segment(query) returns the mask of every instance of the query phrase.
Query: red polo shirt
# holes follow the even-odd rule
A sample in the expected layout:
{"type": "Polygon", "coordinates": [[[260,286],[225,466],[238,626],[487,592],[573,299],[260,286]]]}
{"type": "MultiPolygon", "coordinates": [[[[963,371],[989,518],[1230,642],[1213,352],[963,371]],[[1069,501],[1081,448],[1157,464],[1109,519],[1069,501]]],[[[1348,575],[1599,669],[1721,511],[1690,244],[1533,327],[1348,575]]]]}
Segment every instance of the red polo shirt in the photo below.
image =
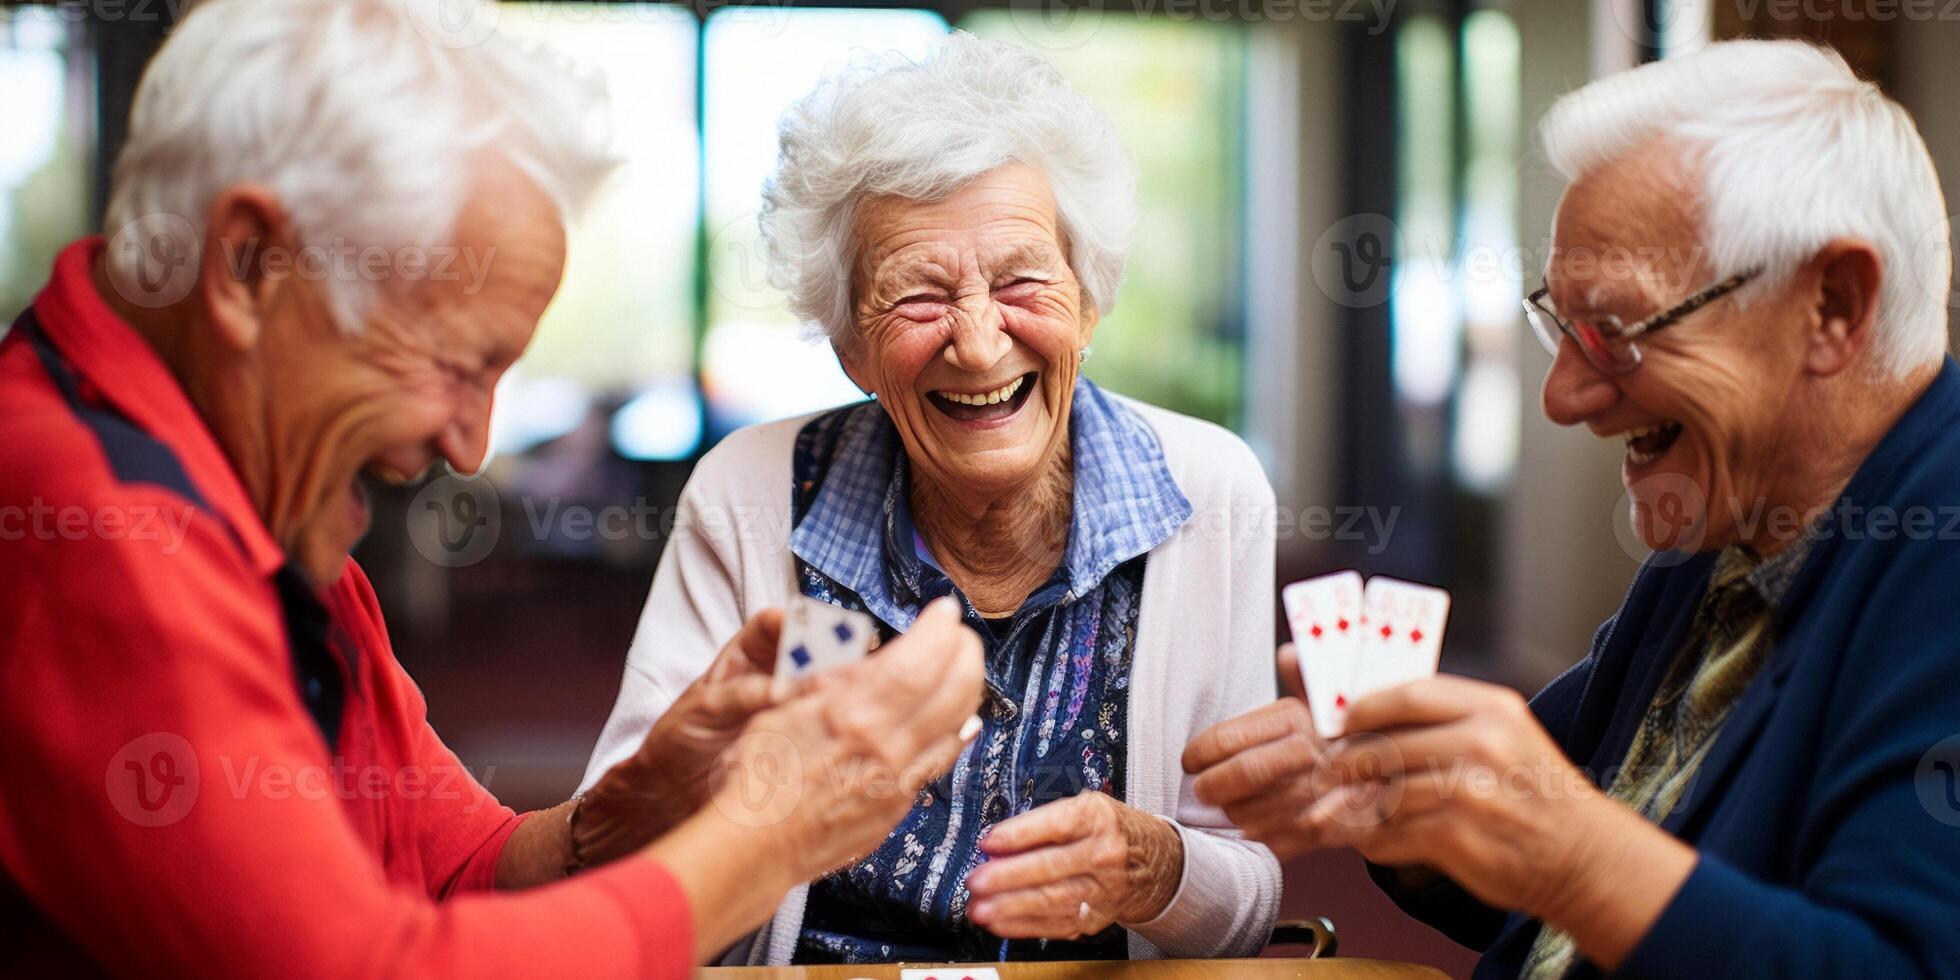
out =
{"type": "Polygon", "coordinates": [[[244,487],[185,394],[153,350],[95,294],[89,271],[103,244],[96,238],[68,247],[34,306],[0,341],[0,959],[47,971],[262,976],[474,975],[685,976],[692,958],[690,912],[673,878],[652,860],[628,859],[569,881],[521,892],[490,892],[501,848],[521,819],[475,782],[427,724],[422,695],[395,660],[370,583],[352,561],[322,597],[303,584],[256,515],[244,487]]]}

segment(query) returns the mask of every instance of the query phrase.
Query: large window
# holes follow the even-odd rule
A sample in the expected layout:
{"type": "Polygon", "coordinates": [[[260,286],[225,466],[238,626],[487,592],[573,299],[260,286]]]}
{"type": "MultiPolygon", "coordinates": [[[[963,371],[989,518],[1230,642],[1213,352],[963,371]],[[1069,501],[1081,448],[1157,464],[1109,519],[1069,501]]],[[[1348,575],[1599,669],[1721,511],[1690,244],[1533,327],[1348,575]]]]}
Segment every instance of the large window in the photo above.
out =
{"type": "Polygon", "coordinates": [[[1393,380],[1405,430],[1406,465],[1421,479],[1437,479],[1480,495],[1496,494],[1509,484],[1518,452],[1520,384],[1517,359],[1520,283],[1538,271],[1519,247],[1515,220],[1519,135],[1519,41],[1514,21],[1502,10],[1481,8],[1456,19],[1424,12],[1403,20],[1396,39],[1398,112],[1397,222],[1401,240],[1391,310],[1393,380]]]}
{"type": "Polygon", "coordinates": [[[958,25],[976,34],[1030,47],[1057,65],[1074,87],[1111,114],[1120,139],[1141,167],[1136,241],[1114,309],[1098,328],[1086,373],[1097,382],[1142,399],[1229,425],[1241,424],[1244,349],[1243,288],[1244,102],[1247,40],[1241,24],[1104,16],[1086,38],[1074,20],[1060,24],[1020,11],[988,10],[969,15],[958,25]]]}
{"type": "MultiPolygon", "coordinates": [[[[564,48],[607,73],[618,115],[618,151],[628,164],[591,211],[573,223],[566,280],[535,342],[500,394],[497,446],[515,454],[574,432],[604,428],[613,451],[631,460],[685,460],[734,427],[837,405],[860,397],[825,344],[811,337],[765,280],[756,222],[762,182],[775,166],[777,118],[826,74],[867,53],[895,50],[917,58],[950,27],[940,12],[924,9],[727,8],[701,19],[685,6],[532,2],[505,4],[502,27],[564,48]]],[[[1041,24],[999,10],[965,16],[958,27],[1036,49],[1109,113],[1142,171],[1137,241],[1116,306],[1099,327],[1087,373],[1117,391],[1226,424],[1240,423],[1243,338],[1241,273],[1244,32],[1240,25],[1112,17],[1086,38],[1044,35],[1041,24]]]]}
{"type": "Polygon", "coordinates": [[[0,93],[6,93],[5,137],[0,137],[0,318],[1,332],[46,280],[52,260],[63,245],[89,231],[89,178],[93,136],[93,91],[86,56],[74,42],[75,24],[52,8],[0,8],[0,93]]]}
{"type": "Polygon", "coordinates": [[[570,229],[565,277],[530,349],[504,385],[496,420],[499,450],[518,451],[573,431],[594,411],[610,411],[614,445],[631,458],[684,458],[696,450],[701,424],[695,381],[696,296],[695,279],[699,168],[696,92],[697,21],[684,7],[538,2],[507,5],[499,22],[502,29],[570,51],[604,74],[618,106],[612,117],[616,153],[625,161],[604,194],[570,229]]]}
{"type": "Polygon", "coordinates": [[[916,57],[947,30],[943,17],[927,11],[803,10],[775,8],[730,8],[711,15],[706,25],[704,91],[707,227],[708,325],[701,377],[717,421],[730,427],[820,409],[862,397],[826,346],[814,343],[785,307],[782,295],[766,285],[758,240],[757,214],[762,183],[776,165],[776,120],[789,105],[808,94],[822,76],[843,66],[873,38],[878,50],[895,50],[916,57]]]}

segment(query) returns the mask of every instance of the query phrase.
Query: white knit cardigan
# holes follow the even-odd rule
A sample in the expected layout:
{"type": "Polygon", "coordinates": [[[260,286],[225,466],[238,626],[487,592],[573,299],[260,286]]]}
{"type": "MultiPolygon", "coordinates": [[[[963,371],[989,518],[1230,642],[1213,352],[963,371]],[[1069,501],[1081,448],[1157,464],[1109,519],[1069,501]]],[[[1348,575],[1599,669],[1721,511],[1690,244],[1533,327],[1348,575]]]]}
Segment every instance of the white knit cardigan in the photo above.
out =
{"type": "MultiPolygon", "coordinates": [[[[1131,668],[1125,802],[1177,824],[1186,854],[1181,887],[1160,917],[1130,929],[1131,958],[1248,956],[1266,945],[1279,906],[1280,866],[1266,847],[1243,840],[1218,811],[1198,805],[1180,768],[1181,751],[1202,729],[1273,700],[1274,494],[1256,458],[1240,439],[1221,427],[1127,399],[1118,399],[1156,433],[1172,477],[1194,507],[1191,519],[1147,557],[1139,625],[1131,668]]],[[[585,786],[636,749],[653,722],[706,667],[746,618],[767,607],[783,605],[797,590],[795,560],[789,548],[792,447],[806,417],[747,427],[728,436],[701,460],[682,493],[676,520],[628,655],[620,695],[587,768],[585,786]]],[[[732,950],[725,963],[789,964],[800,933],[808,885],[789,892],[771,923],[732,950]]]]}

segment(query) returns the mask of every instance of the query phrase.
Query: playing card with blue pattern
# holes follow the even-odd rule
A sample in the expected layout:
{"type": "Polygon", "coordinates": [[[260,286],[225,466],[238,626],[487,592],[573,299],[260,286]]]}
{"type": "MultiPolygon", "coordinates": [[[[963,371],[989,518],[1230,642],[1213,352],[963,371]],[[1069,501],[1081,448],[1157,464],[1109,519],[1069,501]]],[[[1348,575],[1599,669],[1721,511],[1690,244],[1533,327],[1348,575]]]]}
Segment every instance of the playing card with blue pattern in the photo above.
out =
{"type": "Polygon", "coordinates": [[[861,659],[869,652],[875,636],[875,622],[870,616],[803,596],[795,596],[785,610],[785,620],[779,643],[772,690],[777,699],[789,696],[803,677],[861,659]]]}

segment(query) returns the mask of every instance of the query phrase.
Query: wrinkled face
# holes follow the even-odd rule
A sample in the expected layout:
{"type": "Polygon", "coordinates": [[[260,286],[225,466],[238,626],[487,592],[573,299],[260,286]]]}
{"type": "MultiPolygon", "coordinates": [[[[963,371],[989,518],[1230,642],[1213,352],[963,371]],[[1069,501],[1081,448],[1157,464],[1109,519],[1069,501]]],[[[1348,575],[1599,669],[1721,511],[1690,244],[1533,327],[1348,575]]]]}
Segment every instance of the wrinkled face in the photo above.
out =
{"type": "MultiPolygon", "coordinates": [[[[1641,341],[1642,364],[1630,374],[1610,378],[1592,368],[1569,338],[1564,340],[1543,385],[1546,416],[1560,425],[1584,424],[1597,436],[1625,444],[1621,478],[1630,491],[1633,526],[1648,548],[1710,551],[1742,539],[1764,509],[1798,497],[1779,483],[1781,463],[1805,441],[1783,417],[1804,377],[1803,310],[1794,289],[1779,288],[1739,309],[1732,297],[1722,298],[1641,341]]],[[[1567,189],[1556,218],[1554,253],[1545,275],[1553,306],[1568,321],[1613,316],[1628,324],[1673,306],[1715,279],[1702,251],[1693,186],[1670,148],[1654,144],[1590,174],[1567,189]]]]}
{"type": "Polygon", "coordinates": [[[270,492],[254,492],[278,541],[321,587],[337,578],[350,550],[368,528],[369,515],[359,473],[394,483],[409,481],[441,458],[460,472],[475,472],[485,460],[493,393],[502,374],[527,346],[561,276],[565,252],[563,229],[555,207],[535,185],[506,164],[485,165],[458,222],[452,245],[429,249],[428,271],[418,281],[385,291],[358,336],[343,336],[328,320],[317,283],[298,279],[279,291],[264,317],[260,350],[267,389],[270,492]]]}
{"type": "Polygon", "coordinates": [[[860,253],[853,293],[858,332],[841,357],[857,384],[876,394],[899,430],[909,456],[921,473],[942,486],[982,494],[1009,493],[1039,475],[1064,447],[1080,350],[1089,343],[1096,320],[1066,259],[1057,213],[1045,176],[1034,168],[1012,163],[983,175],[944,199],[928,202],[883,198],[867,201],[857,216],[856,235],[860,253]]]}

